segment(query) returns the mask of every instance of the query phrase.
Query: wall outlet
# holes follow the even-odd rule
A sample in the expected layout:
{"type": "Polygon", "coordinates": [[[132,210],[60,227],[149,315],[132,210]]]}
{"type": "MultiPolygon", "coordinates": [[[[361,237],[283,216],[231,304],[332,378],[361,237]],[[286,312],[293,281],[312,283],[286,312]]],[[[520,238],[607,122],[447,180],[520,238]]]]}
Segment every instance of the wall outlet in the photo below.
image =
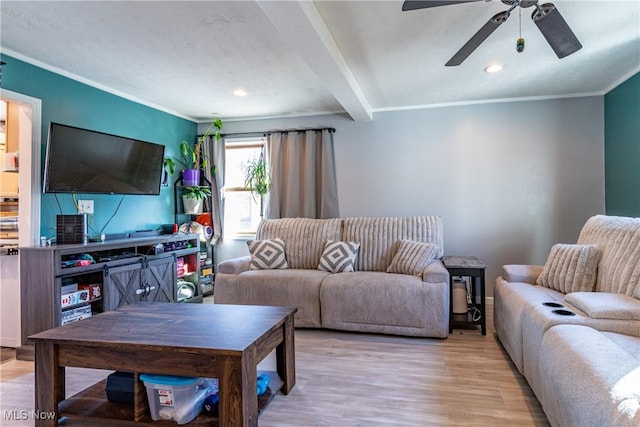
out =
{"type": "Polygon", "coordinates": [[[78,200],[78,213],[83,214],[81,213],[92,214],[94,213],[94,201],[92,200],[78,200]]]}

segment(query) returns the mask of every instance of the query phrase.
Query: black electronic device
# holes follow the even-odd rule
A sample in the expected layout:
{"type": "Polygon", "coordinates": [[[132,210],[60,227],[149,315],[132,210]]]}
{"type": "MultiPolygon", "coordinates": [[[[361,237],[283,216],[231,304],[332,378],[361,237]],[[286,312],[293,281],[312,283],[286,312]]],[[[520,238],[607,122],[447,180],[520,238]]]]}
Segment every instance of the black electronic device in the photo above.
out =
{"type": "Polygon", "coordinates": [[[87,219],[86,214],[77,214],[75,215],[57,215],[56,220],[56,244],[74,244],[87,243],[87,219]]]}
{"type": "Polygon", "coordinates": [[[131,232],[130,235],[131,238],[147,237],[152,236],[157,236],[163,233],[162,232],[161,230],[136,230],[138,231],[131,232]]]}
{"type": "Polygon", "coordinates": [[[105,194],[157,195],[160,191],[165,146],[163,145],[55,123],[50,123],[48,136],[44,180],[44,192],[49,193],[82,193],[105,194]]]}
{"type": "Polygon", "coordinates": [[[180,250],[189,248],[191,245],[189,241],[186,240],[184,241],[167,242],[163,243],[163,247],[165,252],[180,250]]]}
{"type": "Polygon", "coordinates": [[[157,243],[159,244],[144,246],[140,247],[139,251],[145,255],[159,255],[163,253],[164,253],[164,245],[161,243],[157,243]]]}

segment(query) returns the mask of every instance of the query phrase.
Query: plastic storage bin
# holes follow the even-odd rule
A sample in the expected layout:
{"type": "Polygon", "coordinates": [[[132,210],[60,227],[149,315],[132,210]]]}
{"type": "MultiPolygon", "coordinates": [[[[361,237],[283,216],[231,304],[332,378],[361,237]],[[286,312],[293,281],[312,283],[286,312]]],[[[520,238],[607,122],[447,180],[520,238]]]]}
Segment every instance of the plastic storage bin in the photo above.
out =
{"type": "Polygon", "coordinates": [[[211,392],[213,386],[212,381],[204,378],[168,376],[141,374],[140,378],[144,383],[146,387],[151,415],[152,420],[172,420],[177,422],[177,424],[185,424],[191,421],[202,411],[204,400],[211,392]]]}
{"type": "Polygon", "coordinates": [[[108,401],[120,403],[134,403],[134,373],[116,371],[108,376],[106,386],[105,388],[108,401]]]}

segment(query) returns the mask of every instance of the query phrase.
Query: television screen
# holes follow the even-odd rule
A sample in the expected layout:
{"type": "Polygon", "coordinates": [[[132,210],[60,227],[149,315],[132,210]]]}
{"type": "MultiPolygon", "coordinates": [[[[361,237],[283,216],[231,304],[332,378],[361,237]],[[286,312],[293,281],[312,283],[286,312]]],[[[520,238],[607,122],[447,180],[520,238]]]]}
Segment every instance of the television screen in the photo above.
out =
{"type": "Polygon", "coordinates": [[[77,193],[155,195],[159,195],[163,169],[164,145],[156,144],[55,123],[51,123],[48,136],[44,183],[44,192],[49,193],[77,193]]]}

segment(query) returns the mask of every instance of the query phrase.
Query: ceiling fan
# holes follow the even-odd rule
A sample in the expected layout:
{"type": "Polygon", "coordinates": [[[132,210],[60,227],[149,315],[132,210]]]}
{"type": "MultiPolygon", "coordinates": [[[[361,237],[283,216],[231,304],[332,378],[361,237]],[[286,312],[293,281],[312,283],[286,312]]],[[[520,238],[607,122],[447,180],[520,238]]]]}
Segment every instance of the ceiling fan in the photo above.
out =
{"type": "MultiPolygon", "coordinates": [[[[508,19],[512,11],[517,7],[526,8],[536,6],[531,16],[534,22],[558,57],[563,58],[572,54],[583,47],[558,10],[552,3],[538,4],[538,0],[500,0],[510,8],[495,15],[478,31],[466,43],[445,65],[450,67],[459,65],[477,48],[503,23],[508,19]]],[[[401,9],[405,11],[481,1],[487,2],[491,0],[435,0],[417,1],[405,0],[401,9]]],[[[519,38],[517,48],[520,53],[524,48],[524,40],[519,38]]]]}

